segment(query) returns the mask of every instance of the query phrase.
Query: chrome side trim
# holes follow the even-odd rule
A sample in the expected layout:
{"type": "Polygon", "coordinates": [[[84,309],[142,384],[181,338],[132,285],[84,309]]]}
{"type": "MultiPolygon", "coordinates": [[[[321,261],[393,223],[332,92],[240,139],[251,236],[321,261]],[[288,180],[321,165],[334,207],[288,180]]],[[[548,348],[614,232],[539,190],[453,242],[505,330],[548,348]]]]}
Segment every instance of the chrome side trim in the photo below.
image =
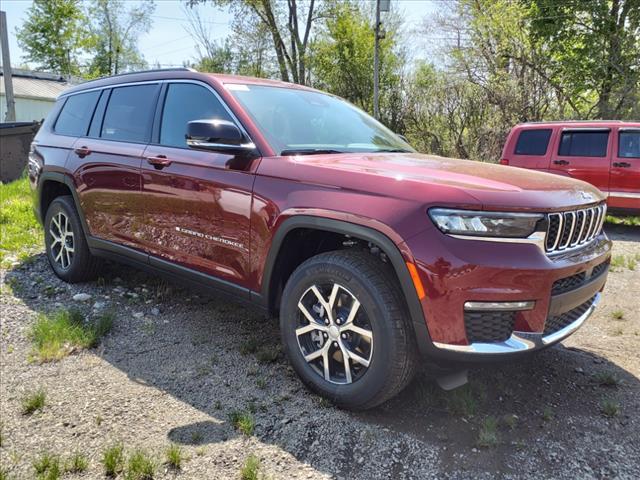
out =
{"type": "Polygon", "coordinates": [[[568,337],[581,327],[594,311],[600,300],[602,294],[598,293],[593,303],[583,315],[573,322],[560,330],[556,332],[545,336],[543,333],[522,332],[514,331],[508,340],[500,342],[483,343],[479,342],[466,345],[456,345],[434,342],[435,346],[440,349],[456,352],[482,355],[485,354],[504,354],[530,351],[540,349],[562,340],[568,337]]]}
{"type": "Polygon", "coordinates": [[[627,192],[611,191],[613,192],[608,192],[607,196],[609,197],[628,198],[636,199],[640,199],[640,191],[639,193],[631,192],[627,192]]]}
{"type": "Polygon", "coordinates": [[[487,241],[491,242],[506,243],[535,244],[544,251],[544,242],[546,236],[544,232],[535,232],[528,237],[524,238],[491,237],[475,236],[468,235],[446,234],[449,236],[456,239],[473,240],[487,241]]]}

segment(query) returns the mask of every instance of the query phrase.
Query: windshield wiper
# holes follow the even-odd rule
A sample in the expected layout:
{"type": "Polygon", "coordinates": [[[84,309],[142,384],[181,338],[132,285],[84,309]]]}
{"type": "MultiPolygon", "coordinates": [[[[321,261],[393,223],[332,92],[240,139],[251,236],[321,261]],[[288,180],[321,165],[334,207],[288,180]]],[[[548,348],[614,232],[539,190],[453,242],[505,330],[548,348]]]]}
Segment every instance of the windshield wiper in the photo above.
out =
{"type": "Polygon", "coordinates": [[[280,154],[281,156],[302,155],[327,154],[342,153],[348,153],[343,151],[334,149],[312,148],[301,148],[297,149],[288,149],[282,150],[280,154]]]}
{"type": "Polygon", "coordinates": [[[412,151],[410,150],[398,148],[391,148],[387,149],[382,149],[376,150],[371,153],[412,153],[412,151]]]}

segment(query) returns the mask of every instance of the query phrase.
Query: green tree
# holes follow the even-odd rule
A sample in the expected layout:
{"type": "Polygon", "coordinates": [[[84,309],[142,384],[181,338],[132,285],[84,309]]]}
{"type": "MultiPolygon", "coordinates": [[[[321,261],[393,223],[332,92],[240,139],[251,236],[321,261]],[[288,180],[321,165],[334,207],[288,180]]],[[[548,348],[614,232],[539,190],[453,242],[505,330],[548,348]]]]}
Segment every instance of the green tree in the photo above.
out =
{"type": "Polygon", "coordinates": [[[523,0],[524,4],[528,5],[532,36],[550,61],[550,77],[573,101],[584,118],[638,118],[640,114],[640,0],[563,0],[523,0]]]}
{"type": "MultiPolygon", "coordinates": [[[[289,0],[285,1],[263,0],[185,0],[190,7],[209,2],[218,7],[228,8],[234,17],[233,29],[235,41],[244,43],[248,32],[256,31],[256,27],[260,27],[259,33],[269,33],[271,49],[275,56],[278,71],[282,80],[302,84],[306,84],[308,80],[308,48],[311,38],[311,33],[314,23],[321,15],[318,11],[316,0],[289,0]]],[[[243,51],[245,55],[254,52],[254,48],[250,44],[243,51]]],[[[260,55],[264,53],[264,49],[260,49],[256,52],[260,55]]],[[[256,62],[254,57],[248,64],[256,62]]],[[[256,40],[250,36],[248,40],[256,40]]]]}
{"type": "Polygon", "coordinates": [[[154,0],[145,0],[126,9],[124,0],[94,0],[88,9],[87,13],[91,20],[91,27],[94,43],[94,55],[89,68],[88,76],[94,77],[112,75],[132,70],[146,68],[147,64],[138,49],[137,45],[139,36],[149,31],[152,23],[151,16],[155,10],[154,0]]]}
{"type": "MultiPolygon", "coordinates": [[[[361,5],[350,2],[341,2],[332,6],[328,13],[326,22],[314,40],[311,49],[312,85],[342,97],[369,112],[373,111],[373,63],[375,35],[372,18],[361,5]]],[[[380,42],[380,92],[381,120],[391,128],[397,131],[402,130],[402,98],[400,94],[402,87],[402,67],[404,55],[398,44],[398,33],[399,19],[391,17],[386,19],[387,30],[384,37],[380,42]]]]}
{"type": "Polygon", "coordinates": [[[17,29],[17,39],[19,44],[26,52],[25,61],[37,63],[37,68],[68,76],[80,74],[80,66],[79,57],[83,50],[91,43],[91,35],[85,26],[87,22],[78,0],[34,0],[27,13],[27,19],[21,28],[17,29]]]}

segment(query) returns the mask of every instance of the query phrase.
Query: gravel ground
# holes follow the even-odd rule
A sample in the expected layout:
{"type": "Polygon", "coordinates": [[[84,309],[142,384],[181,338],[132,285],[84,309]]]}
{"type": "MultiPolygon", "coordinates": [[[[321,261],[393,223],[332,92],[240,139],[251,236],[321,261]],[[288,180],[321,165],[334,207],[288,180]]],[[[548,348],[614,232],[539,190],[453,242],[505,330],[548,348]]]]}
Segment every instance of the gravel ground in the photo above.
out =
{"type": "MultiPolygon", "coordinates": [[[[447,394],[436,388],[426,369],[401,396],[370,412],[352,413],[339,410],[305,390],[281,354],[272,360],[279,343],[277,322],[224,300],[163,282],[129,268],[108,264],[101,281],[70,286],[54,278],[42,254],[1,274],[5,287],[0,300],[1,316],[0,414],[2,433],[0,464],[12,478],[34,478],[33,460],[44,451],[65,456],[82,451],[90,460],[88,471],[75,478],[104,478],[100,457],[105,447],[121,441],[127,450],[144,448],[158,460],[157,478],[212,479],[239,478],[240,469],[249,453],[258,456],[265,478],[356,478],[360,479],[407,478],[636,478],[640,468],[640,356],[640,267],[611,272],[600,309],[581,330],[563,344],[516,364],[481,368],[470,372],[470,386],[447,394]],[[26,332],[38,313],[71,306],[79,307],[89,314],[114,308],[117,316],[114,328],[97,349],[71,355],[60,362],[43,364],[29,362],[31,347],[26,332]],[[20,401],[25,393],[44,387],[48,398],[43,410],[28,417],[20,413],[20,401]],[[256,429],[249,438],[234,430],[228,416],[235,410],[255,411],[256,429]],[[178,472],[161,465],[164,451],[170,443],[181,444],[188,458],[178,472]],[[476,440],[488,416],[497,419],[496,445],[481,448],[476,440]],[[620,405],[619,415],[606,418],[600,408],[606,398],[620,405]],[[621,380],[618,386],[601,386],[595,375],[607,372],[621,380]],[[90,300],[73,301],[78,292],[90,295],[90,300]],[[613,319],[614,310],[624,310],[623,320],[613,319]],[[254,353],[249,338],[259,346],[254,353]]],[[[640,255],[640,227],[609,227],[617,255],[640,255]]]]}

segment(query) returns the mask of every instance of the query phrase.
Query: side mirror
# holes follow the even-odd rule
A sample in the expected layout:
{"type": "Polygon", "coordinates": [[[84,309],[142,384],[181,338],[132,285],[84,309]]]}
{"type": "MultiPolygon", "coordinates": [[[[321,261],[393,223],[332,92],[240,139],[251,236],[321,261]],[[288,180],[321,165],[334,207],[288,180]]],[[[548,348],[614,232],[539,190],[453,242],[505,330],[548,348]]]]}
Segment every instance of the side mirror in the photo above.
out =
{"type": "Polygon", "coordinates": [[[238,127],[232,122],[220,119],[203,119],[188,122],[187,127],[186,139],[188,147],[199,149],[203,149],[228,152],[233,153],[249,152],[255,150],[255,145],[252,143],[242,143],[244,136],[238,127]]]}

